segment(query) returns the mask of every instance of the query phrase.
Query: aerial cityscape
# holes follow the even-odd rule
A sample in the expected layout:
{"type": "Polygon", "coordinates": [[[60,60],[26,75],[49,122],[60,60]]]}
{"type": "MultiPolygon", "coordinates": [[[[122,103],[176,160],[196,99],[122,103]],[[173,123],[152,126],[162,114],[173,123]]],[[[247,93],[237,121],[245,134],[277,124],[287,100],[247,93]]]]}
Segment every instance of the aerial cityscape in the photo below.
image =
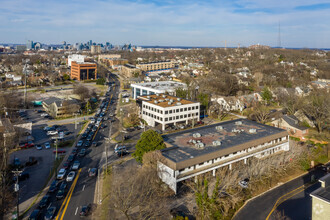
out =
{"type": "Polygon", "coordinates": [[[330,4],[326,1],[274,1],[246,0],[202,1],[115,0],[80,1],[2,0],[0,6],[0,146],[0,219],[58,220],[91,219],[147,219],[204,220],[211,219],[228,220],[330,220],[330,37],[330,4]]]}

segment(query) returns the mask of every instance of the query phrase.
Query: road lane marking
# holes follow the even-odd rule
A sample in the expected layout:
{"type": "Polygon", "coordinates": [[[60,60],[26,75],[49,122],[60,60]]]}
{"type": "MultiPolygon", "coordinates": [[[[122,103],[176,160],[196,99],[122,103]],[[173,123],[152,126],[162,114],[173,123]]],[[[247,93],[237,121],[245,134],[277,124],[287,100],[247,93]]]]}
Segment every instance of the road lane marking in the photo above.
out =
{"type": "Polygon", "coordinates": [[[304,185],[301,186],[285,194],[278,199],[270,212],[266,218],[266,220],[270,220],[269,219],[271,215],[282,203],[296,195],[305,190],[307,190],[307,189],[317,183],[313,183],[315,184],[312,184],[308,186],[308,184],[304,185]],[[280,200],[283,198],[284,198],[283,201],[280,200]],[[289,196],[285,198],[284,197],[286,196],[289,196]]]}
{"type": "Polygon", "coordinates": [[[74,186],[71,192],[70,193],[69,197],[68,198],[65,206],[63,210],[62,216],[61,216],[60,220],[63,220],[65,214],[69,203],[73,192],[73,190],[75,187],[79,176],[81,171],[81,168],[80,168],[76,177],[76,179],[75,179],[73,184],[74,186]]]}
{"type": "Polygon", "coordinates": [[[77,215],[78,209],[78,208],[77,206],[75,213],[75,215],[77,215]]]}
{"type": "Polygon", "coordinates": [[[84,184],[82,191],[84,191],[85,187],[85,186],[84,184]]]}

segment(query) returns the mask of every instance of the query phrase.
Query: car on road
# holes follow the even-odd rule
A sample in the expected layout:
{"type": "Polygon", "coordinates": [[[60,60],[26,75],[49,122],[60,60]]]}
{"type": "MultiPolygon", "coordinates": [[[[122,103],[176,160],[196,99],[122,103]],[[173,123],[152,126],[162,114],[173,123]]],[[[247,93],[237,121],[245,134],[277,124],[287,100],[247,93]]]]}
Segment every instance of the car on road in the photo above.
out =
{"type": "Polygon", "coordinates": [[[72,152],[70,153],[76,155],[78,150],[77,148],[73,148],[72,152]]]}
{"type": "Polygon", "coordinates": [[[83,141],[81,140],[79,140],[77,144],[77,147],[81,147],[83,145],[83,141]]]}
{"type": "Polygon", "coordinates": [[[42,146],[40,145],[36,145],[36,149],[38,150],[42,150],[42,146]]]}
{"type": "Polygon", "coordinates": [[[85,139],[88,135],[87,131],[86,133],[85,131],[81,136],[81,138],[85,139]]]}
{"type": "Polygon", "coordinates": [[[49,142],[46,142],[44,146],[45,146],[45,149],[49,149],[51,146],[49,142]]]}
{"type": "Polygon", "coordinates": [[[38,220],[40,216],[41,213],[39,209],[37,209],[33,210],[33,211],[29,217],[28,220],[38,220]]]}
{"type": "Polygon", "coordinates": [[[61,189],[60,189],[56,195],[56,199],[59,200],[63,198],[65,194],[65,190],[61,189]]]}
{"type": "Polygon", "coordinates": [[[97,142],[95,141],[93,141],[91,145],[92,147],[96,147],[97,146],[97,142]]]}
{"type": "Polygon", "coordinates": [[[53,127],[45,126],[47,127],[43,127],[45,128],[42,130],[47,131],[55,130],[55,128],[53,127]]]}
{"type": "Polygon", "coordinates": [[[68,175],[66,179],[67,183],[68,182],[74,181],[73,180],[75,176],[75,172],[73,171],[71,171],[68,175]]]}
{"type": "Polygon", "coordinates": [[[90,122],[91,123],[95,123],[96,122],[94,118],[92,118],[90,122]]]}
{"type": "Polygon", "coordinates": [[[68,169],[70,164],[70,162],[66,161],[65,163],[64,161],[63,167],[64,169],[68,169]]]}
{"type": "Polygon", "coordinates": [[[74,132],[69,131],[65,131],[64,134],[65,135],[69,135],[73,133],[74,132]]]}
{"type": "Polygon", "coordinates": [[[44,117],[49,115],[47,113],[43,113],[39,116],[44,117]]]}
{"type": "Polygon", "coordinates": [[[93,139],[93,135],[92,134],[88,134],[90,135],[86,138],[87,141],[91,141],[93,139]]]}
{"type": "Polygon", "coordinates": [[[28,160],[25,164],[25,166],[30,166],[34,165],[38,163],[38,161],[35,157],[31,156],[31,158],[30,156],[28,160]]]}
{"type": "Polygon", "coordinates": [[[83,147],[87,148],[90,147],[91,144],[90,141],[86,141],[83,146],[83,147]]]}
{"type": "Polygon", "coordinates": [[[86,152],[86,149],[84,148],[82,149],[81,149],[78,155],[78,156],[82,157],[85,156],[86,152]]]}
{"type": "Polygon", "coordinates": [[[58,131],[54,130],[50,130],[52,131],[47,131],[47,135],[50,136],[50,135],[54,135],[58,134],[58,131]]]}
{"type": "Polygon", "coordinates": [[[61,190],[65,190],[67,187],[67,183],[64,181],[63,180],[59,188],[61,190]]]}
{"type": "Polygon", "coordinates": [[[75,155],[74,154],[70,154],[67,160],[68,162],[72,162],[74,159],[75,155]]]}
{"type": "Polygon", "coordinates": [[[92,129],[93,133],[94,132],[97,130],[97,126],[94,126],[92,129]]]}
{"type": "Polygon", "coordinates": [[[91,177],[96,176],[97,172],[97,168],[90,168],[88,172],[90,178],[91,177]]]}
{"type": "Polygon", "coordinates": [[[44,220],[49,220],[54,219],[56,210],[56,208],[57,207],[53,206],[48,208],[44,217],[44,220]]]}
{"type": "Polygon", "coordinates": [[[41,200],[38,207],[41,209],[45,207],[49,204],[50,200],[50,196],[49,195],[45,195],[41,200]]]}
{"type": "Polygon", "coordinates": [[[80,215],[81,217],[88,216],[91,210],[91,205],[89,204],[90,205],[86,205],[82,206],[80,213],[80,215]]]}
{"type": "Polygon", "coordinates": [[[58,173],[57,178],[58,179],[63,179],[66,173],[66,169],[62,168],[61,168],[58,173]]]}
{"type": "Polygon", "coordinates": [[[59,181],[58,180],[54,180],[51,184],[49,190],[50,193],[55,192],[57,189],[57,185],[58,187],[59,181]]]}
{"type": "Polygon", "coordinates": [[[75,161],[72,166],[72,170],[78,170],[80,165],[80,162],[79,161],[75,161]]]}
{"type": "Polygon", "coordinates": [[[246,179],[239,181],[238,185],[242,187],[243,188],[247,188],[249,183],[249,179],[248,178],[244,178],[246,179]]]}

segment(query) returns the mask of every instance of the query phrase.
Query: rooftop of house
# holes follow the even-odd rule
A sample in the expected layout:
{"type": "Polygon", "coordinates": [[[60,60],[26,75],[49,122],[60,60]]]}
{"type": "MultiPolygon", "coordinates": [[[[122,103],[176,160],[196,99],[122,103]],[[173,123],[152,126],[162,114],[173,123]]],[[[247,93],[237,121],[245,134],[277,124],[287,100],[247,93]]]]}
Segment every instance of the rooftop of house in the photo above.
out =
{"type": "Polygon", "coordinates": [[[172,89],[181,88],[186,88],[186,84],[174,81],[162,81],[158,82],[151,82],[135,84],[130,85],[133,87],[137,87],[136,86],[152,88],[152,89],[164,91],[172,89]]]}
{"type": "Polygon", "coordinates": [[[282,137],[288,134],[285,130],[278,128],[262,124],[246,119],[238,119],[205,126],[178,132],[166,135],[163,136],[165,143],[170,147],[162,150],[161,152],[164,157],[176,163],[195,158],[208,155],[220,151],[225,151],[226,154],[231,151],[231,148],[242,145],[246,148],[257,145],[257,142],[265,143],[276,138],[282,137]]]}
{"type": "Polygon", "coordinates": [[[175,96],[173,96],[162,94],[155,94],[153,95],[143,96],[139,96],[139,100],[140,99],[145,102],[149,103],[153,105],[165,108],[170,107],[179,106],[183,106],[188,104],[192,104],[197,103],[186,99],[179,98],[175,96]]]}
{"type": "Polygon", "coordinates": [[[299,120],[296,116],[292,115],[283,115],[283,117],[282,117],[284,121],[285,121],[291,126],[300,130],[306,130],[309,128],[302,126],[299,125],[299,120]]]}
{"type": "Polygon", "coordinates": [[[326,203],[330,203],[330,174],[328,174],[323,177],[319,179],[319,182],[321,182],[321,187],[317,189],[311,193],[311,196],[314,196],[322,200],[328,202],[326,203]]]}

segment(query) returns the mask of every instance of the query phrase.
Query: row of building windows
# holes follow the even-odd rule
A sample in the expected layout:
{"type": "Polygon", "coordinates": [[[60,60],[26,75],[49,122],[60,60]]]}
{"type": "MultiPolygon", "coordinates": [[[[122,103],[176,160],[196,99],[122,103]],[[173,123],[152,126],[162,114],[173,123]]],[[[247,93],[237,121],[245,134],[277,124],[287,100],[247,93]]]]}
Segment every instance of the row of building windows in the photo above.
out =
{"type": "Polygon", "coordinates": [[[166,122],[174,120],[183,119],[189,119],[189,118],[197,116],[198,118],[198,113],[194,113],[182,115],[175,116],[173,117],[169,117],[163,118],[152,114],[147,112],[143,111],[143,115],[145,115],[161,121],[165,121],[166,122]]]}
{"type": "MultiPolygon", "coordinates": [[[[181,112],[194,110],[198,110],[199,108],[199,106],[193,106],[191,107],[179,108],[171,110],[167,110],[166,109],[165,114],[171,114],[181,112]]],[[[162,114],[163,114],[164,111],[162,110],[157,109],[147,105],[143,105],[143,108],[148,109],[155,112],[162,114]]]]}

